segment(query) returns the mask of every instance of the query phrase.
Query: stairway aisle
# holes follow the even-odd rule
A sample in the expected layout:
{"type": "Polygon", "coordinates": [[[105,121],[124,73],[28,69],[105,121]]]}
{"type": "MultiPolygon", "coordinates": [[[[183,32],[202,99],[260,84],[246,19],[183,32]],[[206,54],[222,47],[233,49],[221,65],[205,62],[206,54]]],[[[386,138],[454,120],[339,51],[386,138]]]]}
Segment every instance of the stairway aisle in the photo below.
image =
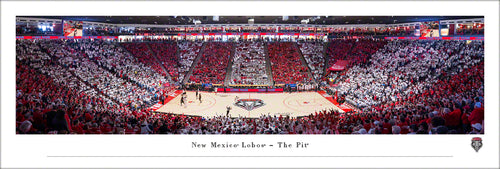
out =
{"type": "MultiPolygon", "coordinates": [[[[165,73],[170,84],[174,84],[175,83],[172,79],[168,70],[160,61],[158,58],[159,57],[157,53],[152,50],[151,45],[150,47],[149,43],[146,43],[147,48],[148,48],[153,55],[155,59],[159,64],[160,62],[160,66],[165,73]]],[[[155,42],[150,42],[153,43],[155,42]]]]}
{"type": "Polygon", "coordinates": [[[224,82],[224,86],[228,86],[230,82],[232,74],[232,67],[235,53],[235,49],[236,47],[235,43],[231,42],[227,42],[227,43],[231,43],[232,47],[229,60],[228,65],[226,69],[226,76],[224,82]]]}
{"type": "Polygon", "coordinates": [[[298,42],[294,42],[295,50],[298,50],[299,55],[301,62],[303,66],[307,67],[308,73],[308,77],[313,80],[313,83],[314,81],[317,85],[317,81],[315,80],[313,75],[312,74],[311,68],[309,67],[307,62],[306,61],[298,44],[296,43],[298,42]]]}
{"type": "Polygon", "coordinates": [[[198,54],[198,55],[194,61],[193,62],[187,74],[185,75],[183,80],[181,84],[183,84],[187,83],[190,77],[191,76],[194,69],[198,63],[201,58],[206,46],[206,43],[203,43],[199,53],[198,54]]]}
{"type": "Polygon", "coordinates": [[[329,46],[330,42],[326,43],[325,43],[323,47],[323,55],[325,59],[324,62],[325,62],[324,66],[325,65],[324,69],[323,76],[326,76],[328,71],[328,69],[330,66],[328,63],[328,62],[330,58],[330,57],[327,53],[327,49],[329,46]]]}
{"type": "Polygon", "coordinates": [[[263,43],[264,47],[264,52],[266,63],[266,72],[268,76],[269,84],[271,86],[272,86],[274,81],[273,78],[272,72],[271,63],[268,53],[268,43],[264,42],[266,43],[263,43]]]}

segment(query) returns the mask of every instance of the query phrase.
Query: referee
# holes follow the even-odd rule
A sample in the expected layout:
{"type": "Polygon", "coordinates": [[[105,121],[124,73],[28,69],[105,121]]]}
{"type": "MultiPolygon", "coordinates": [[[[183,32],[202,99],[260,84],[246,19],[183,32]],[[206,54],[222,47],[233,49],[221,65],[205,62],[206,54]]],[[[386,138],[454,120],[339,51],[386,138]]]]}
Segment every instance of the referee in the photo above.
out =
{"type": "Polygon", "coordinates": [[[181,97],[180,104],[181,107],[183,104],[185,105],[184,97],[181,97]]]}

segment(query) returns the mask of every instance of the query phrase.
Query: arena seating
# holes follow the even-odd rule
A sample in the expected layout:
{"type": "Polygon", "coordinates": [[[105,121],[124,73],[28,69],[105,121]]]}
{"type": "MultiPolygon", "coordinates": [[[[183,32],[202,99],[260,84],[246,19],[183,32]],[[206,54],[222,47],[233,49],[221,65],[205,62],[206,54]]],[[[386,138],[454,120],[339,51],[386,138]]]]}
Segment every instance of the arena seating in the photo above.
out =
{"type": "Polygon", "coordinates": [[[112,44],[108,44],[101,40],[82,40],[72,43],[68,43],[74,48],[83,52],[91,61],[95,61],[98,65],[104,68],[114,74],[118,75],[120,78],[129,79],[135,83],[139,86],[147,89],[153,92],[159,91],[162,86],[168,82],[166,78],[155,71],[153,69],[138,61],[138,59],[132,56],[121,48],[112,44]]]}
{"type": "Polygon", "coordinates": [[[464,51],[473,48],[481,49],[481,44],[473,43],[469,45],[465,45],[465,41],[393,41],[387,45],[383,51],[376,53],[372,58],[369,66],[356,66],[351,68],[343,78],[345,81],[339,84],[342,91],[346,93],[350,93],[347,98],[358,104],[361,107],[366,107],[388,101],[396,101],[413,91],[417,95],[422,89],[431,84],[444,72],[453,67],[451,65],[461,69],[477,64],[478,60],[481,56],[476,56],[476,53],[469,51],[469,54],[474,55],[474,58],[468,57],[460,59],[458,55],[460,52],[465,53],[464,51]],[[362,88],[357,87],[361,84],[362,88]]]}
{"type": "Polygon", "coordinates": [[[349,60],[354,60],[356,65],[357,64],[365,64],[368,60],[371,55],[375,53],[378,49],[383,47],[388,43],[384,40],[374,39],[358,39],[354,44],[354,45],[351,51],[349,60]]]}
{"type": "Polygon", "coordinates": [[[330,40],[327,50],[327,54],[329,57],[328,65],[332,65],[338,60],[346,60],[348,59],[347,55],[348,56],[351,50],[354,45],[355,40],[351,39],[346,39],[348,40],[342,39],[336,39],[331,41],[330,40]]]}
{"type": "Polygon", "coordinates": [[[98,89],[105,94],[116,100],[122,104],[125,104],[135,109],[147,105],[156,103],[157,97],[153,92],[151,94],[152,88],[142,87],[112,73],[100,66],[95,62],[91,61],[89,57],[85,57],[82,53],[70,48],[70,44],[65,44],[71,42],[71,41],[62,42],[53,40],[54,41],[46,41],[39,44],[57,58],[59,63],[65,66],[79,78],[85,82],[98,89]],[[52,48],[54,52],[50,52],[52,48]]]}
{"type": "Polygon", "coordinates": [[[214,42],[210,42],[206,44],[206,45],[199,62],[194,69],[192,74],[190,78],[190,83],[201,83],[222,84],[224,81],[227,67],[231,53],[232,47],[231,43],[214,42]]]}
{"type": "Polygon", "coordinates": [[[121,45],[127,50],[135,57],[139,59],[138,60],[154,69],[154,70],[163,75],[166,76],[166,72],[162,69],[160,64],[156,58],[155,60],[155,56],[152,52],[148,47],[146,43],[122,43],[121,45]]]}
{"type": "Polygon", "coordinates": [[[366,63],[371,55],[386,44],[385,40],[361,39],[346,39],[348,40],[340,39],[336,39],[332,41],[328,45],[327,53],[330,57],[329,62],[328,62],[330,66],[334,64],[337,60],[348,60],[352,66],[361,63],[366,63]]]}
{"type": "Polygon", "coordinates": [[[303,66],[298,52],[296,47],[294,43],[288,42],[279,43],[275,42],[276,43],[268,43],[268,55],[271,62],[272,71],[273,79],[276,84],[288,84],[309,83],[313,80],[307,76],[307,67],[303,66]]]}
{"type": "Polygon", "coordinates": [[[235,55],[233,60],[231,80],[230,84],[240,84],[261,85],[265,85],[270,84],[266,72],[266,64],[264,48],[263,44],[259,42],[242,42],[240,43],[236,43],[235,55]]]}
{"type": "MultiPolygon", "coordinates": [[[[484,41],[451,41],[394,40],[388,42],[366,41],[338,43],[339,49],[328,49],[333,56],[342,58],[341,52],[352,56],[355,60],[345,74],[340,76],[336,98],[343,98],[363,111],[342,113],[331,110],[312,112],[309,116],[296,118],[265,115],[255,118],[217,116],[209,118],[171,114],[154,114],[146,109],[148,105],[164,99],[147,89],[150,88],[163,93],[171,92],[172,88],[156,87],[157,83],[150,77],[162,75],[152,70],[150,65],[137,60],[116,46],[99,41],[73,40],[17,40],[16,45],[16,132],[22,134],[64,134],[68,133],[79,134],[477,134],[484,133],[484,41]],[[129,75],[128,78],[121,77],[121,69],[124,75],[134,71],[146,73],[139,76],[129,75]],[[153,81],[141,81],[140,76],[145,76],[153,81]],[[117,71],[110,71],[114,66],[117,71]]],[[[295,43],[268,43],[269,56],[272,62],[273,77],[283,83],[296,83],[303,82],[306,75],[295,46],[295,43]]],[[[202,66],[196,67],[197,74],[194,79],[200,82],[222,82],[232,46],[228,43],[208,43],[203,53],[202,66]],[[212,72],[202,70],[217,70],[212,72]]]]}
{"type": "Polygon", "coordinates": [[[323,76],[325,64],[325,59],[323,55],[323,43],[315,42],[306,42],[304,43],[298,43],[303,56],[311,70],[311,72],[316,80],[318,80],[323,76]]]}
{"type": "MultiPolygon", "coordinates": [[[[42,79],[40,85],[44,85],[53,86],[46,83],[53,83],[57,84],[56,86],[68,87],[78,92],[82,92],[86,94],[94,97],[98,97],[98,92],[91,87],[87,86],[76,78],[69,72],[65,70],[62,66],[58,64],[46,53],[42,52],[40,47],[34,43],[30,41],[23,41],[17,44],[17,64],[19,65],[19,69],[22,69],[34,76],[38,76],[42,79]],[[51,82],[48,81],[52,78],[51,82]]],[[[27,90],[26,86],[21,86],[24,85],[35,84],[35,81],[28,79],[26,83],[18,83],[18,89],[27,90]]],[[[113,102],[105,97],[102,98],[107,101],[108,104],[113,104],[113,102]]],[[[24,74],[20,74],[23,78],[17,80],[26,80],[23,75],[24,74]]],[[[51,90],[42,90],[50,94],[54,94],[47,91],[51,90]]],[[[48,87],[48,89],[52,89],[54,87],[48,87]]],[[[33,91],[37,90],[30,90],[33,91]]]]}
{"type": "MultiPolygon", "coordinates": [[[[371,114],[378,112],[383,112],[381,116],[389,114],[396,115],[398,119],[405,118],[408,123],[419,124],[435,120],[437,124],[444,130],[453,130],[452,133],[459,132],[468,132],[479,133],[481,129],[475,131],[470,129],[470,124],[477,124],[481,125],[484,114],[483,106],[484,88],[484,43],[476,41],[468,44],[464,41],[391,41],[383,50],[376,53],[372,58],[371,65],[362,67],[358,66],[351,68],[339,85],[340,94],[346,94],[346,98],[364,109],[364,113],[371,114]],[[460,114],[460,112],[470,112],[470,115],[460,114]],[[462,126],[458,124],[468,124],[469,126],[462,126]]],[[[385,116],[386,120],[391,118],[385,116]]]]}
{"type": "Polygon", "coordinates": [[[67,70],[71,66],[75,66],[62,62],[58,63],[64,56],[72,53],[57,47],[63,44],[46,41],[36,43],[43,43],[45,48],[40,48],[38,44],[27,40],[18,42],[17,47],[16,73],[18,77],[16,80],[17,88],[16,94],[17,102],[17,125],[26,126],[21,124],[29,124],[33,127],[20,127],[24,129],[17,132],[22,133],[48,133],[51,131],[58,131],[62,134],[67,133],[71,131],[78,134],[91,133],[85,132],[74,124],[82,125],[86,122],[90,125],[92,121],[96,122],[94,118],[97,114],[104,113],[111,115],[123,116],[115,112],[122,112],[124,117],[129,112],[128,109],[117,104],[106,97],[102,97],[102,93],[87,85],[67,70]],[[51,58],[45,51],[55,55],[59,58],[51,58]],[[52,110],[63,110],[62,114],[61,112],[52,110]],[[32,119],[27,123],[27,119],[32,119]]]}
{"type": "Polygon", "coordinates": [[[469,29],[465,28],[457,28],[456,32],[454,33],[457,35],[463,35],[467,36],[478,35],[484,35],[484,28],[473,28],[469,29]]]}
{"type": "Polygon", "coordinates": [[[182,42],[178,42],[177,44],[179,49],[180,57],[179,80],[179,82],[183,81],[183,80],[185,76],[188,72],[192,65],[192,64],[200,51],[202,46],[202,42],[196,42],[184,41],[182,42]]]}
{"type": "Polygon", "coordinates": [[[158,59],[163,65],[167,70],[173,81],[178,81],[179,77],[179,60],[177,56],[176,55],[177,49],[177,45],[174,43],[149,43],[150,46],[153,51],[156,55],[158,59]]]}

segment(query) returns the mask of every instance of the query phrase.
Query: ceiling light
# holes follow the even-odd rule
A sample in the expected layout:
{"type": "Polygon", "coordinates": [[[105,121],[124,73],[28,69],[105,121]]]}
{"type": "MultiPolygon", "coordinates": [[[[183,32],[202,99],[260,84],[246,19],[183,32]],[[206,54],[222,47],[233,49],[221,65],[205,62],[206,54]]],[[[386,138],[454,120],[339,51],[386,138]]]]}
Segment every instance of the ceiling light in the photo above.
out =
{"type": "Polygon", "coordinates": [[[289,19],[288,16],[283,16],[282,19],[283,21],[287,21],[289,19]]]}

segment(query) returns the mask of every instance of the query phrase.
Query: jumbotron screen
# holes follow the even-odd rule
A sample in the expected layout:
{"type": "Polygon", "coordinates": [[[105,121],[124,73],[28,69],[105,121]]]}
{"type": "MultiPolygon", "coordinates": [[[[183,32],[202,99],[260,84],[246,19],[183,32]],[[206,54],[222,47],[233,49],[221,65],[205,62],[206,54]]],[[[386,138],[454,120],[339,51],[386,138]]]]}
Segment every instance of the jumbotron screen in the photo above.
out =
{"type": "Polygon", "coordinates": [[[64,32],[64,36],[82,36],[83,34],[83,23],[82,21],[78,21],[66,20],[64,22],[64,28],[63,26],[64,32]]]}
{"type": "Polygon", "coordinates": [[[420,29],[421,37],[439,37],[439,21],[432,21],[428,22],[421,22],[420,29]]]}

